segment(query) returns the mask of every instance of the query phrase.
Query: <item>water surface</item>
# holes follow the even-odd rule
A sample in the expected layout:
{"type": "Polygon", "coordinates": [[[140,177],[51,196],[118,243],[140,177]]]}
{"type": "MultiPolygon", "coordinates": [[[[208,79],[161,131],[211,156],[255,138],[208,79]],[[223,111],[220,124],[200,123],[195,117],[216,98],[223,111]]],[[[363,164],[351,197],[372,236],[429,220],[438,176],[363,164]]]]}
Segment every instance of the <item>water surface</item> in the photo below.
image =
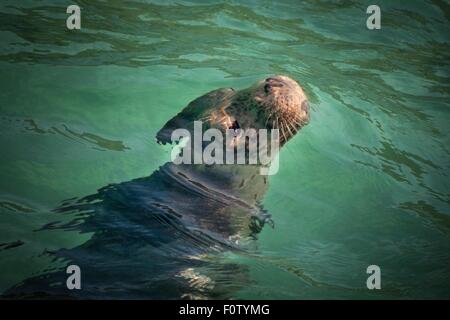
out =
{"type": "Polygon", "coordinates": [[[264,228],[256,243],[255,255],[223,254],[218,265],[234,264],[246,275],[238,278],[221,266],[204,271],[218,282],[225,296],[242,299],[367,298],[450,298],[450,164],[449,149],[450,7],[447,1],[381,1],[382,30],[370,31],[365,26],[368,1],[204,1],[75,1],[82,9],[82,29],[69,31],[65,28],[66,6],[59,1],[5,1],[0,5],[0,111],[0,231],[0,293],[29,277],[64,269],[65,262],[53,259],[48,252],[79,247],[90,239],[95,232],[81,232],[75,228],[41,228],[52,223],[62,225],[73,220],[73,216],[53,211],[66,199],[84,197],[107,185],[145,177],[169,160],[170,148],[158,145],[153,137],[163,124],[194,98],[219,87],[243,88],[268,75],[284,73],[298,80],[310,98],[312,113],[311,123],[286,145],[281,154],[279,173],[271,178],[263,206],[274,216],[275,228],[264,228]],[[382,291],[369,291],[366,287],[366,267],[372,264],[380,266],[382,273],[382,291]]]}

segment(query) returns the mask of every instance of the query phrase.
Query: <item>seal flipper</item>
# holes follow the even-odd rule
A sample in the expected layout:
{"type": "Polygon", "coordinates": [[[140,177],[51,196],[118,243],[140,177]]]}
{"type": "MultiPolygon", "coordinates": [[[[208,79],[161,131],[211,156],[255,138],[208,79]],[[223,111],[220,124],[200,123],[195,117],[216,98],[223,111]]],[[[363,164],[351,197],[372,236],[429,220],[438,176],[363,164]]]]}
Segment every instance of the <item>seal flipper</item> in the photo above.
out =
{"type": "Polygon", "coordinates": [[[265,226],[265,225],[269,225],[273,230],[275,228],[275,224],[271,214],[266,210],[260,202],[258,202],[250,218],[248,227],[250,232],[249,237],[253,240],[257,240],[259,234],[265,226]]]}
{"type": "Polygon", "coordinates": [[[231,88],[220,88],[212,91],[192,101],[179,113],[167,122],[158,132],[156,136],[157,141],[162,144],[171,143],[171,135],[173,130],[181,128],[191,131],[193,130],[193,122],[197,120],[202,121],[211,110],[220,108],[235,90],[231,88]]]}

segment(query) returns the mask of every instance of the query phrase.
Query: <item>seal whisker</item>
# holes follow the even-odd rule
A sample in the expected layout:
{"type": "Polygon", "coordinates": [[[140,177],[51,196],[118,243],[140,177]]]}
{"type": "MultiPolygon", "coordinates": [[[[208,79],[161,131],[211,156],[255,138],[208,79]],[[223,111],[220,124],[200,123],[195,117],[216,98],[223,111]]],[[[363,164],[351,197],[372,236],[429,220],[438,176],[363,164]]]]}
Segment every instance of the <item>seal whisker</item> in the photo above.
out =
{"type": "Polygon", "coordinates": [[[286,121],[284,122],[287,129],[290,135],[290,137],[294,136],[294,134],[291,130],[288,122],[286,121]]]}
{"type": "Polygon", "coordinates": [[[301,127],[303,127],[306,123],[307,122],[303,120],[299,117],[297,117],[292,120],[292,121],[299,125],[301,127]]]}
{"type": "Polygon", "coordinates": [[[294,135],[298,132],[300,128],[295,126],[292,122],[288,122],[288,126],[289,124],[293,130],[293,135],[294,135]]]}
{"type": "Polygon", "coordinates": [[[265,122],[264,127],[267,127],[267,125],[272,116],[273,113],[271,113],[267,118],[265,122]]]}
{"type": "Polygon", "coordinates": [[[276,111],[275,110],[271,112],[270,113],[268,116],[264,126],[266,127],[268,122],[272,117],[276,111]]]}
{"type": "Polygon", "coordinates": [[[283,142],[287,142],[288,138],[286,136],[283,124],[283,122],[281,122],[281,129],[282,135],[284,138],[283,142]]]}
{"type": "Polygon", "coordinates": [[[279,129],[280,129],[280,127],[278,123],[278,116],[277,118],[276,116],[274,120],[275,124],[274,128],[279,129]]]}

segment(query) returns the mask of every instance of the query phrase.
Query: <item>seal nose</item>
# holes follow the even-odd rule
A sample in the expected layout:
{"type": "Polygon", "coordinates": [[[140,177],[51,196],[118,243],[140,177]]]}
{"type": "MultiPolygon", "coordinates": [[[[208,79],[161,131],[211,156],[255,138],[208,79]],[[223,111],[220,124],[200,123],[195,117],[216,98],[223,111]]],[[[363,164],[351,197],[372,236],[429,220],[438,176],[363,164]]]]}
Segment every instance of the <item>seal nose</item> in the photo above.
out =
{"type": "Polygon", "coordinates": [[[266,84],[264,85],[264,89],[265,93],[269,93],[272,88],[275,87],[283,87],[284,85],[284,83],[282,79],[271,77],[265,79],[266,84]]]}
{"type": "Polygon", "coordinates": [[[284,82],[284,77],[282,76],[276,75],[278,76],[272,76],[265,79],[266,82],[271,82],[275,81],[276,82],[284,82]]]}

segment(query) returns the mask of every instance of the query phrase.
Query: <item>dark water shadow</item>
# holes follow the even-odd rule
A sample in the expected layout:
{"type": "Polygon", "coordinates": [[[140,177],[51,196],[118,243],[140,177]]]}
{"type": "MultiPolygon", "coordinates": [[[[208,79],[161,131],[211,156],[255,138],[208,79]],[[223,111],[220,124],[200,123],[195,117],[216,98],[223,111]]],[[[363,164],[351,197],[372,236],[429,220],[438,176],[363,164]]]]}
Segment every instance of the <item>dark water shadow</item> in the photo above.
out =
{"type": "Polygon", "coordinates": [[[167,163],[148,177],[106,186],[95,194],[82,198],[65,201],[54,212],[59,215],[67,214],[74,218],[70,222],[62,224],[57,221],[47,224],[37,231],[56,229],[93,234],[90,240],[79,247],[44,253],[67,266],[74,264],[80,267],[82,275],[82,290],[68,290],[66,284],[68,274],[63,269],[28,279],[4,293],[3,298],[79,298],[166,299],[231,298],[233,292],[249,284],[246,266],[235,263],[226,263],[220,256],[225,252],[245,253],[241,243],[251,243],[264,224],[256,208],[224,192],[213,190],[207,185],[179,171],[180,166],[167,163]],[[236,238],[242,239],[240,244],[236,238]]]}

